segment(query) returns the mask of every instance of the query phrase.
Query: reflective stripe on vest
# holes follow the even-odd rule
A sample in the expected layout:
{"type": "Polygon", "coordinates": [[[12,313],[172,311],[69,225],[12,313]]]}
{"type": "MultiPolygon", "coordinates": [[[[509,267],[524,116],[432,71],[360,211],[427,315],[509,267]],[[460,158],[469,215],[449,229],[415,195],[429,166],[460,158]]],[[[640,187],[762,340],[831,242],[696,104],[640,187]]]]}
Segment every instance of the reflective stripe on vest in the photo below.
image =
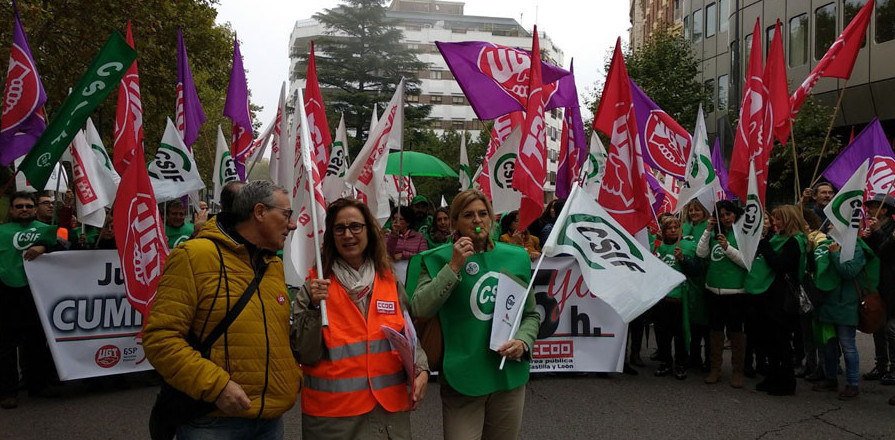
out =
{"type": "MultiPolygon", "coordinates": [[[[378,405],[390,412],[407,410],[409,400],[407,379],[400,356],[392,348],[382,329],[385,325],[401,332],[405,324],[398,296],[396,282],[392,273],[376,275],[366,319],[346,291],[334,277],[330,277],[329,296],[327,302],[329,325],[322,330],[324,349],[323,357],[314,365],[303,365],[305,380],[302,396],[302,413],[319,417],[348,417],[368,413],[378,405]]],[[[316,278],[313,268],[310,276],[316,278]]]]}

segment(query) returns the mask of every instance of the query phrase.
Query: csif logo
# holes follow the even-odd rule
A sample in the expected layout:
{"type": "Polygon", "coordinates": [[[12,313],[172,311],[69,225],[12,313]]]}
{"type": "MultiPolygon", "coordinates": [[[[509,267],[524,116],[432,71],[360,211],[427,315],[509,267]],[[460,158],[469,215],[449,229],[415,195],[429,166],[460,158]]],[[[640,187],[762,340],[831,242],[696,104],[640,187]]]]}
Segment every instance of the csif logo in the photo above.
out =
{"type": "Polygon", "coordinates": [[[15,233],[13,237],[13,246],[18,250],[22,251],[26,250],[32,246],[40,239],[40,233],[33,227],[28,229],[15,233]]]}
{"type": "Polygon", "coordinates": [[[557,244],[574,247],[587,260],[587,264],[593,269],[601,270],[608,266],[621,266],[635,272],[646,273],[643,267],[644,255],[631,239],[622,231],[602,218],[589,214],[573,214],[568,217],[567,223],[563,227],[557,244]]]}
{"type": "Polygon", "coordinates": [[[516,163],[517,155],[514,153],[508,153],[498,158],[495,164],[493,178],[498,187],[502,189],[507,189],[512,188],[512,182],[516,163]]]}
{"type": "Polygon", "coordinates": [[[495,306],[496,293],[499,277],[498,272],[487,272],[480,277],[471,290],[469,300],[470,309],[476,319],[483,321],[488,321],[492,318],[495,306]]]}

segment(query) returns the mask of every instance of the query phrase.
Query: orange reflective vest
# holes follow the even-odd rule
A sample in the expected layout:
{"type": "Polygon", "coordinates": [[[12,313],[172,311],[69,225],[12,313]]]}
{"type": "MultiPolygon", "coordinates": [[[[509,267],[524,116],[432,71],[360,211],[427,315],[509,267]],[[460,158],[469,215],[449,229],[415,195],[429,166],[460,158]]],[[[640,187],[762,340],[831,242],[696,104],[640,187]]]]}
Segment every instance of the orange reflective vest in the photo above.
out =
{"type": "MultiPolygon", "coordinates": [[[[377,275],[374,282],[367,319],[365,319],[347,292],[332,275],[327,303],[328,326],[323,328],[324,353],[322,359],[314,366],[302,365],[305,380],[302,392],[302,412],[311,416],[334,417],[345,417],[365,414],[373,410],[377,403],[390,412],[406,410],[409,405],[407,378],[399,355],[392,348],[382,329],[385,325],[402,332],[404,325],[403,312],[400,307],[395,279],[391,273],[377,275]]],[[[312,269],[310,277],[316,278],[316,270],[312,269]]]]}

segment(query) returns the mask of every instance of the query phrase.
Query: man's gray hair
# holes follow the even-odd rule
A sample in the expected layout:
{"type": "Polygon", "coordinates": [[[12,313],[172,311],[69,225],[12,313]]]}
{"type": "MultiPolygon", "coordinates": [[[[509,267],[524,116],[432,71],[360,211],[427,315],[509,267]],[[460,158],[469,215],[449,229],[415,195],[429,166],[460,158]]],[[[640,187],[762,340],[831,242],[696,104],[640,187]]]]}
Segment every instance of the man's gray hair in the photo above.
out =
{"type": "Polygon", "coordinates": [[[289,192],[284,188],[268,181],[257,180],[248,183],[239,189],[233,202],[232,211],[236,218],[236,223],[241,223],[250,219],[253,214],[254,208],[257,203],[261,203],[267,206],[274,206],[274,192],[278,191],[284,193],[288,196],[289,192]]]}

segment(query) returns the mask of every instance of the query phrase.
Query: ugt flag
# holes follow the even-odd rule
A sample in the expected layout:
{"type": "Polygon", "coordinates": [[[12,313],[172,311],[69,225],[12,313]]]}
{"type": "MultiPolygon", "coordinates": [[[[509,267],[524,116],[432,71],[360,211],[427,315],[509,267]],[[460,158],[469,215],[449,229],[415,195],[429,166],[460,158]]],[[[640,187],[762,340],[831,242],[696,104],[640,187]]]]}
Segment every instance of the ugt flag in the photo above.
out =
{"type": "MultiPolygon", "coordinates": [[[[113,164],[118,174],[123,174],[135,156],[144,152],[143,112],[139,81],[139,74],[136,59],[130,65],[125,75],[119,83],[114,132],[113,149],[113,164]]],[[[131,49],[135,48],[130,20],[127,27],[126,40],[131,49]]]]}
{"type": "MultiPolygon", "coordinates": [[[[870,160],[870,173],[868,177],[872,180],[882,180],[878,178],[873,178],[874,161],[878,158],[881,163],[891,162],[895,157],[889,142],[879,120],[875,118],[869,125],[862,130],[822,173],[823,177],[837,188],[842,188],[862,164],[870,160]]],[[[883,192],[886,190],[881,188],[879,192],[883,192]]],[[[882,171],[886,168],[881,168],[877,171],[882,171]]],[[[886,179],[888,183],[893,179],[886,179]]]]}
{"type": "Polygon", "coordinates": [[[824,209],[825,214],[832,227],[828,234],[841,246],[840,255],[840,262],[845,263],[853,258],[855,250],[863,212],[862,208],[865,192],[865,182],[867,178],[869,161],[865,160],[824,209]]]}
{"type": "Polygon", "coordinates": [[[557,219],[554,227],[543,248],[545,256],[551,257],[561,254],[569,254],[575,257],[589,290],[615,310],[625,322],[629,322],[653,306],[675,287],[686,280],[684,276],[663,262],[642,246],[589,195],[576,185],[557,219]]]}
{"type": "Polygon", "coordinates": [[[652,168],[666,174],[671,175],[678,179],[684,179],[691,148],[691,135],[669,115],[650,99],[634,82],[630,80],[631,90],[644,162],[652,168]]]}
{"type": "Polygon", "coordinates": [[[7,166],[30,150],[45,129],[46,123],[42,108],[47,99],[45,91],[43,87],[21,23],[14,1],[15,17],[13,36],[13,43],[11,48],[0,121],[0,165],[7,166]]]}

